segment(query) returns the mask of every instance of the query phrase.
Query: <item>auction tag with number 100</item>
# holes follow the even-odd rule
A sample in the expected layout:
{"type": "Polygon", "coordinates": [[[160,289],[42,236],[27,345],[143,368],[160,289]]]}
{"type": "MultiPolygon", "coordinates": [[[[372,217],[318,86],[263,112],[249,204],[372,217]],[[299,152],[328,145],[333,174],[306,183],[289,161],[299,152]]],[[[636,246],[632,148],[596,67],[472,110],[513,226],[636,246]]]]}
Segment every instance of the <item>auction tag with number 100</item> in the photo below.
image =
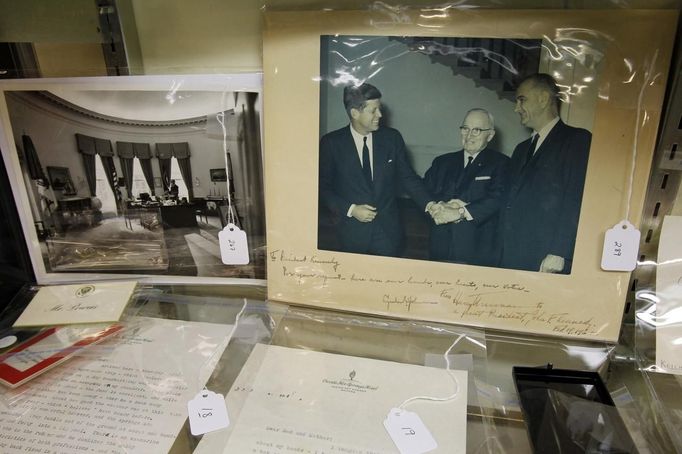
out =
{"type": "Polygon", "coordinates": [[[188,402],[188,409],[190,428],[192,435],[196,436],[228,427],[229,421],[225,401],[222,395],[204,389],[188,402]]]}

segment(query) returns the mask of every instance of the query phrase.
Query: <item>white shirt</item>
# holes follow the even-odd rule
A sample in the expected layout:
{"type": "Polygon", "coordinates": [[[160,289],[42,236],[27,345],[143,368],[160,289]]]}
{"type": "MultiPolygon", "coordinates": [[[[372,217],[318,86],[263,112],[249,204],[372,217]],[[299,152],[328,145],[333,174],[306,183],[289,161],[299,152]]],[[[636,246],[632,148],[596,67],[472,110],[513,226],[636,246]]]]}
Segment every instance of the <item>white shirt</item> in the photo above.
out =
{"type": "Polygon", "coordinates": [[[472,164],[480,153],[480,151],[476,152],[475,154],[471,154],[464,150],[463,156],[464,162],[464,167],[468,166],[467,165],[468,157],[472,157],[473,158],[471,162],[472,164]]]}
{"type": "MultiPolygon", "coordinates": [[[[373,134],[371,133],[366,136],[359,133],[349,124],[350,131],[354,142],[356,147],[356,152],[357,152],[359,161],[362,167],[362,153],[364,138],[367,137],[366,143],[369,151],[370,169],[373,178],[373,134]]],[[[347,217],[352,217],[352,212],[356,204],[351,204],[346,214],[347,217]]]]}
{"type": "Polygon", "coordinates": [[[534,135],[539,135],[533,154],[537,151],[555,125],[559,122],[560,118],[557,116],[543,127],[539,132],[533,133],[532,137],[536,136],[534,135]]]}
{"type": "Polygon", "coordinates": [[[365,136],[355,131],[351,124],[349,126],[355,145],[359,160],[362,166],[362,154],[364,138],[367,137],[367,146],[369,150],[370,168],[373,178],[373,139],[372,141],[373,134],[371,133],[365,136]]]}

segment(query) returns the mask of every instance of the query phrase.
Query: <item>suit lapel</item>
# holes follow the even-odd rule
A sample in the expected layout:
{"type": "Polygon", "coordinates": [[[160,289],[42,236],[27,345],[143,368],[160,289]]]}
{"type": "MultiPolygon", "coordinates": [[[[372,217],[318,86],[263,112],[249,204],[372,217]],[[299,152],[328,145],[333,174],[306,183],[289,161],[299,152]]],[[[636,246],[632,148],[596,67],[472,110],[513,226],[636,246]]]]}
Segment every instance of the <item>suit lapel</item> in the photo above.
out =
{"type": "MultiPolygon", "coordinates": [[[[564,132],[564,123],[560,120],[551,130],[545,139],[540,145],[540,146],[535,152],[533,156],[527,164],[519,169],[519,176],[516,178],[522,178],[516,192],[526,183],[527,179],[522,176],[531,169],[537,166],[539,161],[543,159],[543,156],[547,154],[547,150],[552,149],[555,143],[561,143],[564,132]]],[[[529,150],[531,140],[530,138],[524,141],[524,146],[529,150]]],[[[522,157],[525,163],[526,155],[525,153],[522,157]]]]}
{"type": "Polygon", "coordinates": [[[534,154],[530,161],[526,167],[529,167],[537,162],[537,160],[541,158],[541,155],[544,151],[552,146],[552,144],[558,141],[561,142],[561,137],[564,131],[563,123],[560,119],[556,125],[552,128],[547,136],[537,149],[534,154]]]}
{"type": "MultiPolygon", "coordinates": [[[[463,187],[468,187],[472,180],[480,173],[481,169],[485,167],[487,163],[489,152],[487,148],[480,152],[478,156],[471,162],[472,163],[463,169],[461,176],[456,189],[458,191],[463,187]]],[[[460,163],[463,167],[463,158],[460,163]]]]}
{"type": "Polygon", "coordinates": [[[378,130],[372,133],[373,159],[373,188],[381,187],[385,173],[388,159],[386,146],[383,140],[383,135],[378,130]]]}
{"type": "Polygon", "coordinates": [[[359,158],[355,142],[350,131],[350,126],[347,127],[346,132],[343,136],[343,142],[340,147],[347,165],[351,170],[356,183],[362,185],[367,190],[371,192],[371,188],[365,178],[363,172],[362,164],[359,158]]]}
{"type": "Polygon", "coordinates": [[[452,198],[456,193],[457,188],[463,175],[463,151],[459,151],[454,154],[445,171],[444,182],[445,180],[443,193],[447,195],[448,198],[452,198]]]}

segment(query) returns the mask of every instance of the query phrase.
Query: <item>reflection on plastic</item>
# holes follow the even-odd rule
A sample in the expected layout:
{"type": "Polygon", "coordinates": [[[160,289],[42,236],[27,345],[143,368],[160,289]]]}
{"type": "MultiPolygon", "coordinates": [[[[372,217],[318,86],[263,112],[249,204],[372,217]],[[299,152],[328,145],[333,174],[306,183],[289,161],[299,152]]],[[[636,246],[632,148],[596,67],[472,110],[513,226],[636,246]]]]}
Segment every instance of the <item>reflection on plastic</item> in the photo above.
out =
{"type": "Polygon", "coordinates": [[[565,454],[576,453],[634,453],[638,452],[618,412],[617,408],[566,393],[550,389],[531,389],[520,393],[527,414],[532,415],[528,422],[530,437],[537,453],[560,453],[565,454]]]}

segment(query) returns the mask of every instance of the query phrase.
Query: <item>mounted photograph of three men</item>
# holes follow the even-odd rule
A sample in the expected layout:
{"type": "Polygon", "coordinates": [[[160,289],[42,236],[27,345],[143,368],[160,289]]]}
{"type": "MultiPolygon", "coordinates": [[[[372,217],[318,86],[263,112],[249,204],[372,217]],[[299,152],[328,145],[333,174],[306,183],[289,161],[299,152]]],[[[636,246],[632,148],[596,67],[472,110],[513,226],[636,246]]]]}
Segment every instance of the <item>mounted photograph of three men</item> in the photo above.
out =
{"type": "Polygon", "coordinates": [[[559,274],[571,274],[590,146],[596,94],[589,88],[596,83],[599,61],[594,55],[577,55],[575,63],[563,58],[561,68],[551,64],[551,51],[538,39],[348,36],[321,36],[320,131],[318,213],[318,249],[325,250],[559,274]]]}

